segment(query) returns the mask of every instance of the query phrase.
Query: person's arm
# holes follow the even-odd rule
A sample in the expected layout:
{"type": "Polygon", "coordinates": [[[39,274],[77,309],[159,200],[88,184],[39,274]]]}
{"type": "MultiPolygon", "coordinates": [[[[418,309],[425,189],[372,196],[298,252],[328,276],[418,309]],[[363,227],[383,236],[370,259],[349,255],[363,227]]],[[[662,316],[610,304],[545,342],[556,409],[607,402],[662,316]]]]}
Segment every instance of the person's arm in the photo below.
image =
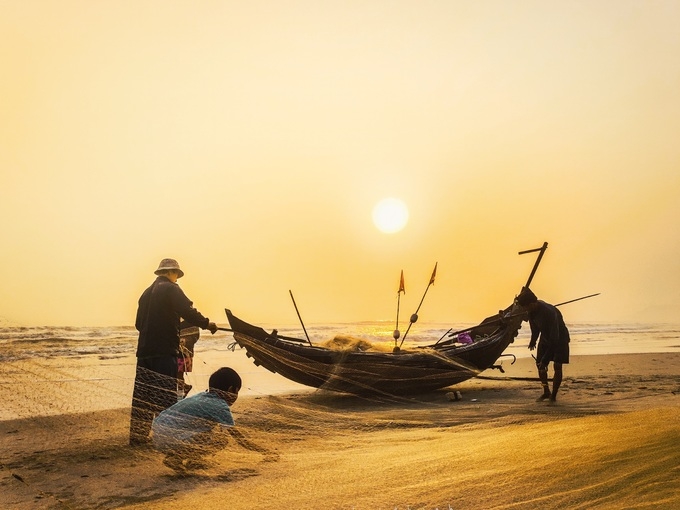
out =
{"type": "Polygon", "coordinates": [[[213,335],[217,331],[217,327],[215,323],[210,321],[207,317],[203,316],[197,309],[193,307],[193,304],[184,293],[182,289],[177,285],[175,285],[172,299],[173,307],[182,318],[187,322],[203,329],[209,329],[213,335]]]}
{"type": "Polygon", "coordinates": [[[536,343],[540,334],[540,330],[537,324],[535,319],[530,318],[529,321],[531,332],[531,338],[529,344],[529,349],[533,351],[536,347],[536,343]]]}
{"type": "Polygon", "coordinates": [[[149,296],[150,292],[147,288],[138,301],[138,307],[136,316],[135,325],[136,329],[141,332],[145,325],[146,320],[148,315],[149,305],[149,296]]]}
{"type": "Polygon", "coordinates": [[[246,438],[245,435],[233,426],[222,426],[222,431],[230,437],[234,439],[239,445],[248,450],[262,453],[267,461],[273,461],[278,460],[278,453],[277,453],[259,445],[246,438]]]}

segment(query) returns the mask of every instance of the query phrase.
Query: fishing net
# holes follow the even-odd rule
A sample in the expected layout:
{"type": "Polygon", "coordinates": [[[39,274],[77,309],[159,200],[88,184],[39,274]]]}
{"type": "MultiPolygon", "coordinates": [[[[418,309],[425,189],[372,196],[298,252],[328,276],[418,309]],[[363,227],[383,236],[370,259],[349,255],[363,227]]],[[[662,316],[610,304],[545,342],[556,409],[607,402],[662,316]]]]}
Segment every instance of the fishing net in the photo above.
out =
{"type": "MultiPolygon", "coordinates": [[[[161,499],[196,484],[216,484],[255,476],[269,465],[281,462],[280,451],[282,444],[293,451],[296,440],[309,445],[322,440],[326,449],[342,448],[348,436],[361,432],[376,432],[407,427],[439,427],[459,423],[451,413],[445,390],[416,397],[382,391],[357,395],[303,386],[253,363],[244,350],[233,343],[232,335],[220,332],[197,343],[191,371],[175,378],[147,377],[148,398],[135,404],[155,414],[172,402],[193,398],[207,389],[209,376],[222,365],[234,368],[244,381],[240,396],[231,408],[236,425],[226,432],[209,420],[197,417],[191,427],[211,432],[190,440],[177,435],[175,442],[160,449],[152,444],[129,447],[134,380],[136,334],[128,328],[101,330],[90,328],[3,328],[0,361],[0,461],[9,507],[21,508],[117,508],[135,502],[161,499]],[[182,381],[192,387],[185,398],[182,381]],[[425,419],[421,412],[424,408],[429,411],[425,419]]],[[[376,341],[345,334],[331,335],[323,330],[312,339],[315,345],[341,353],[388,353],[394,348],[387,325],[382,325],[376,341]]],[[[379,364],[353,368],[352,378],[360,371],[370,378],[374,370],[383,369],[379,364]]],[[[403,352],[423,354],[426,350],[406,344],[403,352]]],[[[313,374],[314,366],[299,358],[301,368],[313,374]]],[[[435,367],[431,375],[423,371],[422,378],[435,377],[442,367],[435,367]]],[[[295,358],[287,355],[286,363],[296,364],[295,358]]],[[[416,345],[422,339],[415,333],[412,338],[416,345]]],[[[443,332],[437,327],[435,339],[443,332]]],[[[273,359],[282,354],[271,351],[273,359]]]]}
{"type": "Polygon", "coordinates": [[[344,351],[353,352],[360,351],[365,352],[369,351],[386,352],[392,352],[393,347],[390,343],[384,342],[372,342],[362,338],[355,337],[348,335],[336,335],[331,339],[321,342],[319,345],[326,348],[337,351],[344,351]]]}

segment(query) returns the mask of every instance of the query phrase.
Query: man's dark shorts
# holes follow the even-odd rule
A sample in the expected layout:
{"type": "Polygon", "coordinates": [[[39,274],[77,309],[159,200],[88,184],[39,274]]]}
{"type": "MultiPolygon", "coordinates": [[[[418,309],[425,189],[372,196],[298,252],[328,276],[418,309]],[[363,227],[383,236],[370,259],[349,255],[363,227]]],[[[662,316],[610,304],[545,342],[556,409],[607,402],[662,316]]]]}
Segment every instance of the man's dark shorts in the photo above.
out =
{"type": "Polygon", "coordinates": [[[552,346],[548,346],[543,342],[539,342],[537,349],[537,360],[542,360],[547,352],[547,359],[556,363],[565,364],[569,364],[569,343],[565,343],[558,345],[556,349],[551,349],[552,346]]]}

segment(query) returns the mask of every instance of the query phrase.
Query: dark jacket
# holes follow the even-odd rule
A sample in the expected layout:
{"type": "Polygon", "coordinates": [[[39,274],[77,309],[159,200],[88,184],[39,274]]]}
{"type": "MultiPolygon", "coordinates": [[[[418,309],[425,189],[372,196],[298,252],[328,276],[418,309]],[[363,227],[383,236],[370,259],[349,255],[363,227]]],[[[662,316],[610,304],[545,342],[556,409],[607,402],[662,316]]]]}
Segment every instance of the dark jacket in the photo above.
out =
{"type": "Polygon", "coordinates": [[[139,333],[138,346],[136,354],[137,358],[168,356],[176,356],[179,352],[179,327],[181,318],[189,323],[207,330],[209,320],[194,308],[192,303],[177,284],[172,282],[164,276],[159,276],[150,287],[146,289],[140,298],[138,308],[135,326],[139,333]]]}
{"type": "Polygon", "coordinates": [[[569,347],[570,337],[568,329],[565,324],[561,313],[556,307],[538,299],[538,305],[535,310],[529,314],[529,320],[531,331],[531,336],[530,345],[535,344],[540,335],[537,354],[537,362],[545,364],[550,361],[553,361],[565,363],[569,363],[569,347]]]}

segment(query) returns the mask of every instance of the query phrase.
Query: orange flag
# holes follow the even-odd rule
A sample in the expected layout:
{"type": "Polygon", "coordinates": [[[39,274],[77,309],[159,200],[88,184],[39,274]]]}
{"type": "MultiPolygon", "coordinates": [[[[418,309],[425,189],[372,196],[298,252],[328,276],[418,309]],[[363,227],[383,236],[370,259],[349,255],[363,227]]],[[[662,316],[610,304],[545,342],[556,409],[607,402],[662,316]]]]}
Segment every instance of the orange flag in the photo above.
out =
{"type": "Polygon", "coordinates": [[[438,263],[435,263],[434,270],[433,270],[429,284],[430,285],[434,284],[436,274],[437,266],[438,263]]]}
{"type": "Polygon", "coordinates": [[[405,294],[404,277],[403,270],[401,270],[400,284],[398,292],[398,294],[402,292],[405,294]]]}

